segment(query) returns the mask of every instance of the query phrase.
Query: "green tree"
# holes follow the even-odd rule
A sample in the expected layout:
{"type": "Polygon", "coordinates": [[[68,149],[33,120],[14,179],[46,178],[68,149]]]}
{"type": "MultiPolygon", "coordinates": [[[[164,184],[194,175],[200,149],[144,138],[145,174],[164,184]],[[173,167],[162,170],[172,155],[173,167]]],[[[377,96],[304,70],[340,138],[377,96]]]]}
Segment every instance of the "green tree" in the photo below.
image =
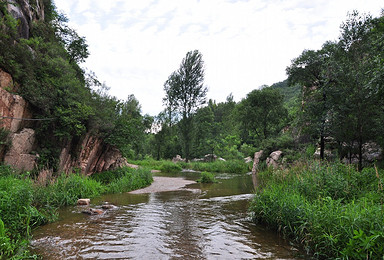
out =
{"type": "Polygon", "coordinates": [[[376,43],[370,36],[377,26],[370,15],[361,15],[356,11],[349,15],[345,23],[341,27],[341,35],[339,39],[337,51],[331,66],[335,75],[336,80],[334,84],[335,88],[334,94],[333,119],[333,134],[342,146],[343,143],[348,143],[352,152],[357,143],[357,152],[359,160],[359,169],[361,170],[363,166],[363,146],[366,142],[375,140],[377,136],[382,128],[383,99],[380,95],[380,83],[374,81],[378,68],[382,64],[370,55],[375,53],[376,43]]]}
{"type": "Polygon", "coordinates": [[[293,60],[291,65],[287,67],[288,81],[292,87],[299,83],[302,87],[302,106],[299,121],[306,132],[317,139],[320,138],[320,158],[324,160],[325,140],[329,133],[329,119],[330,103],[328,91],[331,91],[329,86],[332,81],[331,74],[329,71],[329,64],[328,60],[332,57],[335,48],[335,44],[329,42],[324,44],[322,49],[317,51],[311,50],[304,50],[302,54],[297,58],[293,60]]]}
{"type": "Polygon", "coordinates": [[[129,95],[126,101],[118,103],[116,107],[117,118],[114,124],[113,130],[110,135],[106,137],[106,142],[115,146],[120,150],[125,157],[134,159],[142,153],[145,139],[146,131],[149,130],[152,124],[153,118],[146,115],[144,116],[141,115],[141,107],[138,100],[136,99],[134,95],[129,95]]]}
{"type": "Polygon", "coordinates": [[[204,64],[201,53],[196,50],[187,53],[185,58],[183,59],[179,69],[171,74],[165,83],[164,88],[166,95],[163,102],[167,105],[167,110],[175,112],[180,120],[178,124],[180,128],[183,151],[184,156],[188,162],[190,158],[190,151],[192,138],[191,131],[193,128],[193,115],[201,105],[205,104],[206,100],[207,88],[203,85],[204,79],[204,64]]]}
{"type": "Polygon", "coordinates": [[[287,111],[283,104],[283,97],[278,90],[273,89],[266,87],[260,90],[254,90],[246,95],[248,96],[241,101],[237,108],[238,110],[238,118],[241,124],[241,137],[244,143],[255,144],[262,140],[276,135],[282,128],[287,118],[287,111]]]}

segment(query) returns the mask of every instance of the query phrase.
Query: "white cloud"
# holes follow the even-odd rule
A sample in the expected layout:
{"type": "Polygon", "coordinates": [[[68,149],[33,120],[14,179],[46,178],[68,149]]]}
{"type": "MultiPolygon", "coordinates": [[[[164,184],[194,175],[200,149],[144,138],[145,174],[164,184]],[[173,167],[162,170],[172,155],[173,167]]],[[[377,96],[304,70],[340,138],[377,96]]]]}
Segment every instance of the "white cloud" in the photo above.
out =
{"type": "Polygon", "coordinates": [[[206,83],[209,88],[208,97],[222,102],[231,91],[238,101],[252,90],[264,84],[269,84],[286,79],[285,70],[286,66],[305,49],[318,49],[325,41],[337,39],[341,22],[345,20],[347,12],[356,9],[363,12],[371,12],[374,16],[378,15],[382,6],[381,0],[371,0],[367,1],[353,0],[332,1],[324,0],[272,0],[238,1],[213,0],[207,1],[190,0],[120,1],[91,0],[56,0],[56,5],[69,16],[71,26],[78,30],[79,34],[87,38],[91,55],[84,65],[97,74],[101,80],[111,87],[110,93],[124,100],[129,94],[134,94],[142,104],[143,112],[155,115],[162,110],[163,84],[171,73],[178,68],[182,59],[188,51],[198,49],[202,53],[206,66],[206,83]]]}

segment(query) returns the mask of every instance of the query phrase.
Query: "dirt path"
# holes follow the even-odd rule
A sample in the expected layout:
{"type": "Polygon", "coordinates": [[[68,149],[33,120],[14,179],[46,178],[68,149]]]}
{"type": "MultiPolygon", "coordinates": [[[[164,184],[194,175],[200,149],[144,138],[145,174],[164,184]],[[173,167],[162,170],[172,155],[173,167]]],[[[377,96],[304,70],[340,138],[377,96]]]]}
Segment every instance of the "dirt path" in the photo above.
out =
{"type": "Polygon", "coordinates": [[[196,183],[195,181],[187,180],[181,178],[171,177],[159,177],[155,176],[154,178],[153,176],[154,181],[151,185],[145,188],[129,192],[132,194],[152,193],[157,192],[169,191],[173,191],[178,190],[186,186],[186,185],[196,183]]]}

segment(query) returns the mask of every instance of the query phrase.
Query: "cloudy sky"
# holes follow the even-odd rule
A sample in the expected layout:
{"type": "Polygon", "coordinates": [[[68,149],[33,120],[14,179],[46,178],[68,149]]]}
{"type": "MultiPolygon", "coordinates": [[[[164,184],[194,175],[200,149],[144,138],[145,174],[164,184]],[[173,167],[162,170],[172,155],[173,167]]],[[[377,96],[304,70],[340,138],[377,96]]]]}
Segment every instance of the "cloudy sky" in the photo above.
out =
{"type": "Polygon", "coordinates": [[[100,81],[105,82],[110,88],[110,94],[124,100],[131,94],[135,95],[142,107],[142,112],[155,116],[162,110],[163,86],[169,75],[177,69],[188,51],[197,49],[202,53],[205,64],[205,84],[209,88],[208,97],[222,103],[231,92],[238,102],[248,93],[264,84],[269,85],[286,79],[285,69],[295,57],[299,56],[304,49],[319,49],[326,40],[336,40],[339,34],[339,26],[347,18],[347,13],[356,10],[378,16],[384,6],[383,0],[181,0],[54,0],[58,10],[66,14],[70,21],[70,26],[87,39],[91,55],[83,65],[87,69],[95,72],[100,81]]]}

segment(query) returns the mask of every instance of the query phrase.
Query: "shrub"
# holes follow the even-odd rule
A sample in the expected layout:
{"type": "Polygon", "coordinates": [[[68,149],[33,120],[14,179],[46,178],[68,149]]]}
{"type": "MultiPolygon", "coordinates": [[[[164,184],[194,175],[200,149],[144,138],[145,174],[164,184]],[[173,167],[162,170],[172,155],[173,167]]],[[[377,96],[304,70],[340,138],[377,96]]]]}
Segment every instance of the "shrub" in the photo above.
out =
{"type": "Polygon", "coordinates": [[[229,161],[225,161],[203,162],[191,162],[189,166],[192,169],[198,171],[216,172],[223,173],[245,173],[249,171],[249,167],[247,163],[246,165],[243,160],[231,160],[229,161]]]}
{"type": "Polygon", "coordinates": [[[163,161],[160,167],[159,168],[160,171],[170,173],[180,173],[178,172],[182,171],[182,167],[178,164],[174,163],[170,161],[163,161]]]}
{"type": "Polygon", "coordinates": [[[203,172],[202,171],[201,176],[197,181],[197,182],[206,183],[214,183],[218,181],[215,178],[214,174],[207,172],[203,172]]]}

